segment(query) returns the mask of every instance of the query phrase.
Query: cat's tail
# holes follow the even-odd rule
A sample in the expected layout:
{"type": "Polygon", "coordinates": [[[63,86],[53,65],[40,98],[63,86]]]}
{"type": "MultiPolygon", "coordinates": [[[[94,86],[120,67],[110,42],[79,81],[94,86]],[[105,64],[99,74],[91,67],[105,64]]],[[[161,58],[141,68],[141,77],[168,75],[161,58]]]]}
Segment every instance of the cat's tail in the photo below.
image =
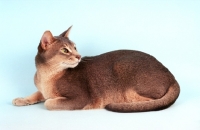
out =
{"type": "Polygon", "coordinates": [[[148,101],[137,102],[127,103],[114,103],[108,104],[105,108],[108,110],[116,112],[137,112],[152,111],[161,110],[166,108],[170,106],[175,102],[178,97],[180,92],[180,88],[178,83],[176,81],[169,89],[168,91],[162,98],[154,100],[148,101]]]}

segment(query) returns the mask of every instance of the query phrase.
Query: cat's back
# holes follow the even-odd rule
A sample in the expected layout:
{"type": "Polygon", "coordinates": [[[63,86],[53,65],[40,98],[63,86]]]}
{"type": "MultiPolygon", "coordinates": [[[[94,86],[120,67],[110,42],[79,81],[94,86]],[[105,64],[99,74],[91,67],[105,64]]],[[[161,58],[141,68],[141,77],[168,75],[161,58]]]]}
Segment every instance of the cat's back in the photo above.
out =
{"type": "Polygon", "coordinates": [[[131,68],[130,67],[130,66],[138,68],[138,67],[141,68],[141,67],[143,68],[156,67],[157,69],[160,67],[162,68],[163,66],[157,59],[150,55],[146,53],[140,51],[130,50],[115,50],[117,51],[113,51],[109,52],[99,55],[91,57],[84,57],[82,60],[82,62],[90,67],[95,66],[97,67],[95,68],[104,68],[115,65],[115,66],[119,65],[122,66],[131,68]]]}
{"type": "Polygon", "coordinates": [[[113,51],[92,57],[87,57],[83,58],[82,62],[81,62],[79,67],[83,69],[91,76],[97,76],[97,74],[100,78],[101,76],[106,77],[122,78],[131,77],[133,76],[137,77],[143,76],[141,77],[148,76],[161,77],[164,79],[168,78],[173,79],[173,76],[166,67],[155,58],[152,56],[143,52],[132,50],[116,50],[118,51],[113,51]]]}

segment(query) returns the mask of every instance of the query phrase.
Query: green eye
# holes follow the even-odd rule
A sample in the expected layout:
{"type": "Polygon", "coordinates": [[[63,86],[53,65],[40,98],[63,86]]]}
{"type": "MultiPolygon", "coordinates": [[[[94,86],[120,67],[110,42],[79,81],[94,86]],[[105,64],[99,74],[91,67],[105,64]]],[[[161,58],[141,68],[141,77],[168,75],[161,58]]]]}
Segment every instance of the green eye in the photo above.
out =
{"type": "Polygon", "coordinates": [[[63,48],[62,51],[64,53],[69,53],[69,50],[67,48],[63,48]]]}

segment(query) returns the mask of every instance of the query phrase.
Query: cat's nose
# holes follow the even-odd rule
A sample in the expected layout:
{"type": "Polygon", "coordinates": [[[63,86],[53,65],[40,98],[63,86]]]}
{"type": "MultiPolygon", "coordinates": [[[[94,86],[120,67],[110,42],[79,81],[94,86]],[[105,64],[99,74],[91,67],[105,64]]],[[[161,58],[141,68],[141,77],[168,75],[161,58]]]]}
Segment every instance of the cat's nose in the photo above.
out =
{"type": "Polygon", "coordinates": [[[76,57],[79,61],[81,59],[81,55],[76,55],[76,57]]]}

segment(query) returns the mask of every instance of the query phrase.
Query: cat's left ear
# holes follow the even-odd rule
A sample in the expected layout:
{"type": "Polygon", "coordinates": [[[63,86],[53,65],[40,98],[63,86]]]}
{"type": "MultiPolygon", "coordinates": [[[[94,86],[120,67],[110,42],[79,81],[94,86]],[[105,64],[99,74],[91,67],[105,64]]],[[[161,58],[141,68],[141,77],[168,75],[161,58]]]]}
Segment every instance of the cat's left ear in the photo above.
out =
{"type": "Polygon", "coordinates": [[[55,40],[55,39],[50,31],[45,31],[41,39],[41,41],[40,45],[43,50],[47,50],[50,46],[55,40]]]}
{"type": "Polygon", "coordinates": [[[72,27],[71,25],[68,29],[61,34],[59,36],[68,38],[70,31],[72,27]]]}

